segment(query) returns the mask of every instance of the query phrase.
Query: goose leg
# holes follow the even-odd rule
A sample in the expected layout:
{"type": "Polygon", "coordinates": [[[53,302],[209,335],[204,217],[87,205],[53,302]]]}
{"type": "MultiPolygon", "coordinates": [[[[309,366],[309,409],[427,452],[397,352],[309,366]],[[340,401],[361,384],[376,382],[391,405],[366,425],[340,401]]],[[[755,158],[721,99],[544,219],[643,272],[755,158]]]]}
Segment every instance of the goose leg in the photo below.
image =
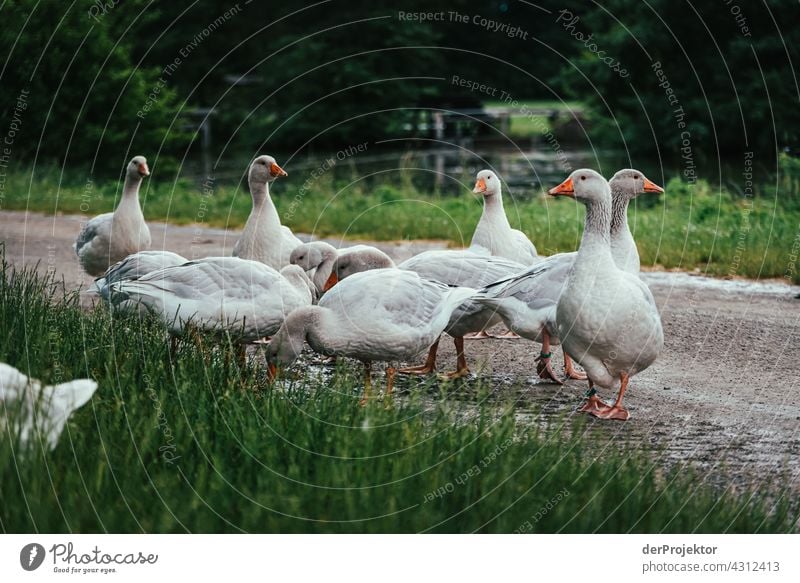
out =
{"type": "Polygon", "coordinates": [[[401,374],[420,375],[429,374],[435,370],[435,365],[438,347],[440,339],[437,339],[435,343],[430,348],[425,364],[420,366],[409,367],[396,370],[401,374]]]}
{"type": "Polygon", "coordinates": [[[588,397],[587,402],[577,411],[587,413],[600,417],[599,413],[611,408],[597,396],[597,392],[590,378],[589,381],[589,390],[586,395],[588,397]]]}
{"type": "Polygon", "coordinates": [[[469,375],[470,372],[466,360],[464,348],[464,337],[455,337],[454,342],[457,353],[457,370],[453,372],[447,373],[441,376],[446,380],[453,380],[469,375]]]}
{"type": "Polygon", "coordinates": [[[588,378],[586,374],[576,370],[573,364],[572,358],[568,355],[566,351],[563,351],[565,373],[567,378],[575,380],[587,380],[588,378]]]}
{"type": "Polygon", "coordinates": [[[604,409],[591,414],[603,419],[611,419],[624,421],[630,419],[630,413],[622,405],[623,398],[629,381],[629,376],[626,374],[620,374],[621,386],[617,398],[613,406],[609,407],[608,406],[604,409]]]}
{"type": "Polygon", "coordinates": [[[540,378],[548,379],[557,384],[564,384],[561,380],[557,378],[552,368],[551,363],[550,336],[547,330],[543,330],[542,334],[543,338],[541,351],[539,356],[536,360],[537,364],[537,371],[540,378]]]}
{"type": "Polygon", "coordinates": [[[366,361],[362,364],[364,364],[364,395],[359,403],[361,407],[366,406],[371,394],[371,363],[366,361]]]}
{"type": "Polygon", "coordinates": [[[390,402],[392,398],[392,393],[396,374],[398,372],[396,368],[389,366],[387,366],[385,370],[386,376],[386,388],[385,399],[390,402]]]}

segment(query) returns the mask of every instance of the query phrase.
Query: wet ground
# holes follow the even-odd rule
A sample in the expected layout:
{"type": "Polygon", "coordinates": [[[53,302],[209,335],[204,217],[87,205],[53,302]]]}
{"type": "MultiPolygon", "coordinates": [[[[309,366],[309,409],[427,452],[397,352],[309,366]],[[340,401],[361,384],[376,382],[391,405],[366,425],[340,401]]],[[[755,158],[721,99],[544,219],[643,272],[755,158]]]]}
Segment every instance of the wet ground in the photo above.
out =
{"type": "MultiPolygon", "coordinates": [[[[587,426],[587,436],[598,448],[598,455],[621,444],[636,449],[642,445],[656,450],[668,462],[689,461],[699,469],[701,479],[733,486],[785,484],[797,493],[800,489],[800,299],[795,298],[800,288],[777,281],[718,280],[679,272],[647,272],[642,275],[653,291],[661,311],[666,340],[665,349],[656,363],[633,379],[625,400],[633,418],[624,423],[592,420],[587,426]]],[[[519,419],[532,423],[567,421],[582,400],[586,382],[571,381],[561,386],[537,379],[533,360],[540,346],[523,340],[474,340],[467,343],[467,357],[475,376],[449,389],[453,397],[470,401],[485,398],[514,403],[519,419]]],[[[39,270],[53,269],[69,289],[88,288],[93,279],[81,272],[71,246],[81,226],[81,217],[0,212],[0,240],[5,242],[7,259],[14,264],[39,264],[39,270]]],[[[153,248],[166,248],[191,258],[229,254],[240,233],[197,226],[177,226],[151,223],[153,248]]],[[[445,244],[433,241],[376,244],[398,260],[445,244]]],[[[450,341],[444,338],[439,349],[439,369],[448,370],[455,366],[455,352],[450,341]]],[[[416,388],[417,380],[401,381],[400,390],[416,388]]]]}

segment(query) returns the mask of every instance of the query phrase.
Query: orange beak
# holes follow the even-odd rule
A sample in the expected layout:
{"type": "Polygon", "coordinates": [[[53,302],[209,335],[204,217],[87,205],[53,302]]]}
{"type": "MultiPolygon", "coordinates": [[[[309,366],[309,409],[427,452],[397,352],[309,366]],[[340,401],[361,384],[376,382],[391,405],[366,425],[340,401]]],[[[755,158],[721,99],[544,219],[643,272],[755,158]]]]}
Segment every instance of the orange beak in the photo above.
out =
{"type": "Polygon", "coordinates": [[[277,376],[278,372],[278,369],[276,364],[272,363],[268,363],[267,367],[268,371],[268,380],[269,382],[273,382],[277,376]]]}
{"type": "Polygon", "coordinates": [[[138,169],[140,175],[145,176],[145,177],[150,175],[150,172],[148,167],[146,163],[141,163],[143,164],[139,164],[138,169]]]}
{"type": "Polygon", "coordinates": [[[273,162],[270,167],[270,174],[274,177],[285,177],[289,175],[277,164],[273,162]]]}
{"type": "Polygon", "coordinates": [[[664,189],[646,178],[644,178],[644,192],[657,193],[664,193],[664,189]]]}
{"type": "Polygon", "coordinates": [[[338,283],[338,278],[336,272],[332,272],[328,279],[323,287],[323,292],[326,292],[338,283]]]}
{"type": "Polygon", "coordinates": [[[483,193],[486,191],[486,187],[485,180],[483,179],[478,179],[473,190],[473,193],[483,193]]]}
{"type": "Polygon", "coordinates": [[[561,195],[570,197],[574,198],[574,187],[573,183],[572,178],[568,178],[557,186],[549,190],[548,194],[555,196],[561,195]]]}

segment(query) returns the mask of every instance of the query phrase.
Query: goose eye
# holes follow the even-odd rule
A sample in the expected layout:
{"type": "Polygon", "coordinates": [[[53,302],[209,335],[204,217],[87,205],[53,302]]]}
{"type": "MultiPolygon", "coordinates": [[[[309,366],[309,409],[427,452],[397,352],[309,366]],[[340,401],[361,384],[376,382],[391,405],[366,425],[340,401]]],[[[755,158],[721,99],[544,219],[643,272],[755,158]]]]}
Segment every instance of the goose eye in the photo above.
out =
{"type": "Polygon", "coordinates": [[[640,177],[637,175],[635,175],[634,178],[636,180],[638,180],[640,177]]]}
{"type": "Polygon", "coordinates": [[[580,176],[582,177],[579,179],[584,180],[587,178],[585,176],[580,176]]]}

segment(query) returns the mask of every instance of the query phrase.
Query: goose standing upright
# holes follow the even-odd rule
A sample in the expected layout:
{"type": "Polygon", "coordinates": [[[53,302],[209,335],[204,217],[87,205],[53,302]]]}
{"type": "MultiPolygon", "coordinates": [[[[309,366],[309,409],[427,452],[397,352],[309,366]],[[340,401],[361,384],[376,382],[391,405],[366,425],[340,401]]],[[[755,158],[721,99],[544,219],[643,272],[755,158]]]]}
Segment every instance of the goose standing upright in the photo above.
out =
{"type": "Polygon", "coordinates": [[[248,174],[248,182],[253,205],[241,237],[233,248],[233,257],[261,262],[277,270],[289,264],[290,255],[293,249],[303,243],[286,227],[281,225],[280,218],[270,195],[269,186],[276,178],[288,176],[286,172],[278,165],[272,156],[262,155],[255,159],[251,165],[248,174]]]}
{"type": "MultiPolygon", "coordinates": [[[[365,393],[362,404],[369,398],[371,385],[371,362],[376,361],[392,362],[411,359],[430,346],[439,336],[447,325],[454,310],[475,292],[467,288],[454,288],[422,278],[414,272],[391,268],[385,268],[358,273],[348,277],[336,285],[322,298],[317,306],[303,307],[292,312],[272,339],[266,353],[271,373],[274,377],[278,365],[289,366],[300,356],[305,340],[315,351],[328,356],[345,356],[361,360],[365,366],[365,393]]],[[[387,394],[391,393],[396,370],[390,365],[387,369],[387,394]]]]}
{"type": "Polygon", "coordinates": [[[83,227],[74,245],[74,249],[84,271],[93,276],[100,276],[111,265],[138,251],[149,248],[151,241],[150,231],[144,219],[139,200],[139,192],[142,179],[150,174],[146,158],[142,156],[135,156],[127,166],[121,201],[114,212],[99,215],[88,221],[83,227]]]}
{"type": "Polygon", "coordinates": [[[557,329],[564,349],[578,361],[586,371],[590,385],[589,400],[580,410],[601,418],[625,420],[631,416],[622,403],[630,378],[653,363],[663,347],[664,339],[662,324],[652,293],[638,276],[624,271],[617,266],[612,255],[610,230],[612,214],[611,190],[605,179],[593,170],[581,169],[573,172],[567,180],[548,192],[555,196],[569,196],[586,205],[585,227],[580,247],[557,305],[557,329]],[[619,387],[617,399],[611,407],[597,397],[595,385],[611,390],[619,387]]]}
{"type": "Polygon", "coordinates": [[[484,202],[482,215],[473,235],[471,246],[487,249],[492,255],[502,257],[529,267],[539,260],[536,248],[524,233],[511,227],[504,209],[503,203],[501,182],[494,172],[487,170],[483,170],[478,173],[473,193],[483,195],[484,202]]]}
{"type": "Polygon", "coordinates": [[[664,192],[662,188],[651,181],[640,171],[633,169],[624,169],[617,172],[609,182],[612,195],[612,215],[610,237],[612,255],[617,266],[628,273],[638,274],[640,270],[640,260],[637,248],[629,227],[627,214],[630,201],[635,198],[641,193],[649,193],[660,194],[664,192]]]}
{"type": "MultiPolygon", "coordinates": [[[[483,289],[474,301],[495,307],[508,327],[525,338],[542,343],[541,353],[537,359],[537,371],[540,377],[561,383],[551,368],[551,344],[561,344],[557,334],[556,315],[556,306],[577,254],[572,252],[550,256],[527,271],[497,282],[483,289]]],[[[649,180],[638,170],[626,169],[618,171],[609,183],[612,191],[612,217],[610,233],[613,257],[617,266],[627,272],[638,276],[639,270],[638,251],[627,224],[627,210],[630,200],[643,193],[662,193],[663,189],[649,180]]],[[[587,376],[575,370],[568,354],[564,352],[565,372],[567,377],[578,380],[585,380],[587,376]]]]}

